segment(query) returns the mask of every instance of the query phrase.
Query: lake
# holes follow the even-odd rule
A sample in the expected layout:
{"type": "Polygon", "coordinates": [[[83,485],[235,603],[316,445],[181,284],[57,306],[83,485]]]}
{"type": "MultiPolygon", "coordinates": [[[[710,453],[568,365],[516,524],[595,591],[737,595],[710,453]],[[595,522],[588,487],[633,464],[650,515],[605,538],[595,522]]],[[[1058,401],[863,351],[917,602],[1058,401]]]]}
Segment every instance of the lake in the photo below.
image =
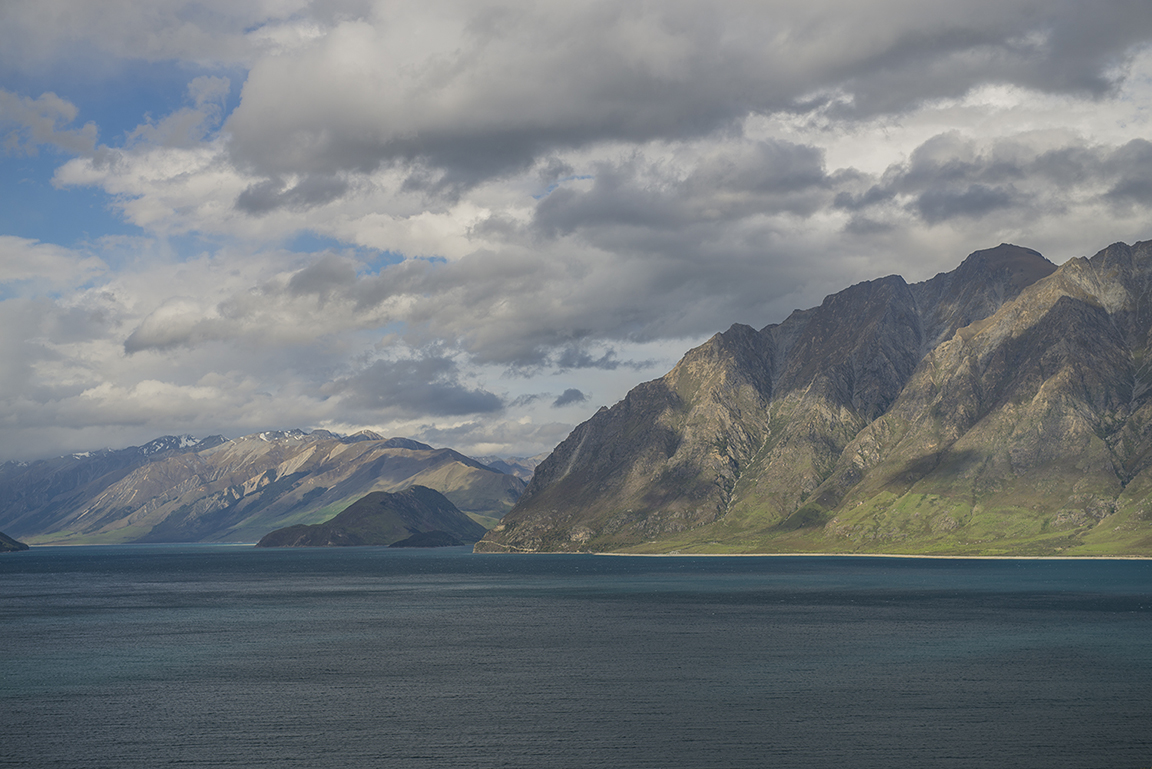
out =
{"type": "Polygon", "coordinates": [[[1151,767],[1152,758],[1152,561],[967,560],[846,557],[625,557],[582,555],[473,555],[465,549],[403,550],[380,548],[266,549],[232,546],[159,545],[39,548],[0,557],[0,766],[39,767],[472,767],[724,767],[1044,767],[1151,767]]]}

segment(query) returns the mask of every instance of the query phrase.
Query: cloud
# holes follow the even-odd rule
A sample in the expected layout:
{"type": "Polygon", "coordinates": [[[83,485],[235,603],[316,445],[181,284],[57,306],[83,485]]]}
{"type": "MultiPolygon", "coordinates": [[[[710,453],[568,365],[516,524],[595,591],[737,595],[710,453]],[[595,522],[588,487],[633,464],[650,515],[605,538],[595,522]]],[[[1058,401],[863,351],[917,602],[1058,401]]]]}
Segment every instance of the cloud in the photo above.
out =
{"type": "Polygon", "coordinates": [[[292,17],[314,5],[307,0],[280,0],[238,4],[221,0],[126,0],[114,3],[91,3],[80,0],[8,0],[0,6],[0,64],[9,69],[34,70],[47,66],[116,69],[107,59],[122,59],[148,62],[181,61],[218,64],[244,63],[263,51],[275,52],[291,47],[292,17]]]}
{"type": "Polygon", "coordinates": [[[577,403],[583,403],[588,400],[586,395],[578,389],[572,388],[568,388],[553,401],[553,407],[558,408],[577,403]]]}
{"type": "Polygon", "coordinates": [[[236,208],[250,214],[258,215],[283,207],[302,209],[324,204],[337,199],[348,191],[350,185],[346,179],[328,175],[309,175],[288,186],[282,179],[268,179],[249,186],[236,199],[236,208]]]}
{"type": "Polygon", "coordinates": [[[334,24],[293,56],[265,57],[252,66],[239,106],[228,121],[235,160],[272,179],[291,173],[306,175],[363,172],[399,163],[420,179],[429,168],[434,185],[464,185],[526,169],[537,159],[561,148],[583,148],[607,142],[681,141],[735,128],[750,113],[833,110],[841,120],[903,113],[930,99],[959,96],[992,79],[1043,91],[1101,96],[1114,88],[1122,68],[1152,29],[1152,13],[1138,3],[1095,3],[1091,9],[1069,0],[1037,8],[1028,3],[984,1],[963,6],[885,2],[862,5],[829,0],[823,2],[756,5],[737,2],[615,5],[590,2],[545,6],[527,3],[394,3],[334,24]]]}
{"type": "Polygon", "coordinates": [[[1119,204],[1127,204],[1145,207],[1152,205],[1152,143],[1144,139],[1135,139],[1118,149],[1105,159],[1102,164],[1111,172],[1111,178],[1115,181],[1106,194],[1106,199],[1119,204]]]}
{"type": "Polygon", "coordinates": [[[148,120],[129,133],[126,144],[130,146],[141,143],[156,147],[195,147],[211,132],[218,127],[223,118],[224,106],[230,90],[229,78],[214,76],[201,76],[193,79],[187,87],[187,99],[191,105],[176,110],[159,121],[148,120]]]}
{"type": "Polygon", "coordinates": [[[94,151],[97,135],[97,126],[90,122],[78,129],[65,127],[76,119],[78,111],[75,105],[50,92],[33,99],[0,89],[0,141],[6,154],[19,153],[36,155],[39,146],[48,145],[72,154],[89,154],[94,151]]]}
{"type": "Polygon", "coordinates": [[[534,454],[561,439],[569,426],[554,421],[558,392],[594,393],[608,405],[644,377],[661,375],[687,348],[736,321],[762,326],[859,280],[897,272],[914,281],[953,267],[970,251],[1004,241],[1027,244],[1059,262],[1113,241],[1147,239],[1151,187],[1152,7],[1135,2],[907,2],[662,3],[277,0],[239,6],[219,0],[131,0],[102,7],[70,0],[15,0],[0,7],[0,71],[38,88],[25,94],[0,92],[12,154],[3,159],[37,190],[85,208],[85,223],[109,216],[108,232],[140,231],[117,247],[99,232],[71,249],[16,224],[0,237],[4,436],[15,446],[48,434],[56,444],[174,431],[230,432],[296,426],[406,434],[442,445],[491,446],[481,453],[534,454]],[[175,105],[154,117],[83,99],[101,88],[125,94],[131,109],[175,105]],[[154,71],[187,73],[179,88],[156,96],[154,71]],[[50,147],[73,156],[61,165],[26,155],[50,147]],[[102,121],[113,111],[116,128],[100,142],[89,111],[102,121]]]}
{"type": "MultiPolygon", "coordinates": [[[[1117,206],[1133,211],[1152,204],[1152,190],[1145,181],[1152,170],[1152,143],[1136,138],[1118,147],[1089,144],[1073,136],[1053,146],[1052,137],[1042,133],[1029,133],[981,142],[952,131],[929,138],[912,152],[908,161],[891,165],[879,179],[863,177],[853,182],[858,191],[842,190],[835,195],[833,206],[840,210],[886,217],[911,213],[931,226],[959,219],[995,221],[997,227],[1020,226],[1025,221],[1059,216],[1074,208],[1117,206]]],[[[852,222],[870,221],[859,217],[852,222]]]]}
{"type": "Polygon", "coordinates": [[[223,338],[226,334],[223,324],[217,319],[205,317],[205,309],[192,297],[174,297],[167,300],[145,318],[124,342],[125,353],[131,354],[147,350],[167,350],[181,346],[192,346],[208,340],[223,338]]]}
{"type": "Polygon", "coordinates": [[[539,448],[534,453],[550,451],[570,433],[571,426],[562,422],[486,421],[466,421],[456,425],[442,426],[413,424],[408,432],[420,440],[435,446],[448,446],[475,456],[495,455],[510,456],[522,449],[531,450],[539,448]]]}
{"type": "Polygon", "coordinates": [[[453,416],[496,412],[503,409],[504,403],[500,397],[481,388],[470,388],[459,381],[459,370],[455,362],[446,358],[426,357],[417,359],[394,361],[377,361],[361,371],[336,381],[322,389],[325,394],[338,395],[346,406],[366,411],[383,411],[398,414],[424,414],[436,416],[453,416]]]}
{"type": "Polygon", "coordinates": [[[35,283],[57,288],[79,286],[106,270],[107,266],[99,257],[54,245],[7,235],[0,235],[0,286],[17,282],[35,283]]]}

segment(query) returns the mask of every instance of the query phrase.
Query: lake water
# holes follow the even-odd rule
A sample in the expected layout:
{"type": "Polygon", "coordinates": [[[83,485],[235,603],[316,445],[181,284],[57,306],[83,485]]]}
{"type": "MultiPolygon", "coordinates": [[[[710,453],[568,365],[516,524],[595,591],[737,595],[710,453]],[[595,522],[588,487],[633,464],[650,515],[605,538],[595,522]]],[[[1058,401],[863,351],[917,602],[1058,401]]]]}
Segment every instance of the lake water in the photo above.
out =
{"type": "Polygon", "coordinates": [[[419,551],[372,548],[278,549],[214,546],[36,548],[0,558],[0,767],[169,767],[572,767],[885,767],[1152,767],[1152,562],[941,560],[837,557],[655,558],[576,555],[473,555],[462,549],[419,551]]]}

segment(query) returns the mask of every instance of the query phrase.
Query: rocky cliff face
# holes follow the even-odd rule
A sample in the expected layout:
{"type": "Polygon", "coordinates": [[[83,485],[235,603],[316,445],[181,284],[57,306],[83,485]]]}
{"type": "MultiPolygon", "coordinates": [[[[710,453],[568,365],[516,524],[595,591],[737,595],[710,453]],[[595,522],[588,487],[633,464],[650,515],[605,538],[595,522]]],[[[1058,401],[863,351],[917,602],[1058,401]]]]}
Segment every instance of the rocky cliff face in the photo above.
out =
{"type": "Polygon", "coordinates": [[[25,464],[9,463],[0,469],[0,526],[35,543],[94,542],[132,542],[258,541],[268,531],[288,525],[326,521],[364,495],[376,491],[396,491],[419,483],[445,494],[459,509],[483,518],[499,518],[513,505],[525,485],[520,479],[497,472],[450,449],[438,449],[406,439],[387,439],[367,432],[344,438],[320,429],[309,434],[297,430],[256,434],[229,441],[219,437],[198,443],[190,439],[163,439],[147,445],[153,450],[132,449],[25,464]]]}
{"type": "Polygon", "coordinates": [[[520,503],[476,548],[493,551],[581,550],[989,552],[1152,551],[1148,493],[1152,491],[1151,365],[1146,364],[1152,319],[1152,244],[1118,245],[1057,268],[1034,251],[1007,245],[974,253],[955,270],[911,286],[896,275],[856,285],[759,332],[737,325],[691,352],[664,378],[641,385],[612,409],[603,409],[581,426],[541,464],[520,503]]]}

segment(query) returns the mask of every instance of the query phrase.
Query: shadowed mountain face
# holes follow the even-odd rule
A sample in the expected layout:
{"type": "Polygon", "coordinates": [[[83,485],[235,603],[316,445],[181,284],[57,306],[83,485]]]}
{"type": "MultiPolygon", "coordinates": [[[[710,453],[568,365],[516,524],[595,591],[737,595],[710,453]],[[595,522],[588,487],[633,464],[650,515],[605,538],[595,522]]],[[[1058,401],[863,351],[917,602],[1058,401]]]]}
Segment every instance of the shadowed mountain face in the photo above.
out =
{"type": "Polygon", "coordinates": [[[186,542],[207,541],[253,542],[277,527],[327,520],[372,491],[396,491],[417,484],[438,490],[463,511],[484,519],[498,519],[512,506],[524,487],[523,480],[497,472],[450,449],[438,449],[404,438],[387,438],[366,432],[344,438],[320,429],[309,434],[297,431],[259,433],[230,441],[219,437],[200,442],[187,438],[166,438],[138,448],[59,458],[26,464],[10,463],[0,466],[0,527],[34,543],[186,542]]]}
{"type": "Polygon", "coordinates": [[[422,486],[413,486],[398,493],[374,492],[360,499],[331,520],[313,525],[298,525],[275,530],[264,536],[257,544],[261,547],[291,547],[387,545],[416,542],[413,546],[436,546],[448,543],[476,542],[487,530],[463,514],[442,494],[422,486]],[[430,533],[440,535],[428,539],[426,544],[422,544],[430,533]]]}
{"type": "Polygon", "coordinates": [[[1035,251],[1008,245],[974,253],[955,270],[911,286],[896,275],[858,284],[759,332],[738,324],[690,352],[667,376],[636,387],[624,400],[583,423],[540,465],[519,504],[476,546],[479,551],[594,550],[756,552],[792,551],[989,553],[1152,552],[1152,428],[1152,366],[1146,364],[1152,320],[1152,244],[1113,245],[1091,259],[1074,259],[1058,269],[1035,251]]]}
{"type": "Polygon", "coordinates": [[[15,552],[29,549],[29,546],[10,537],[1,532],[0,533],[0,552],[15,552]]]}

